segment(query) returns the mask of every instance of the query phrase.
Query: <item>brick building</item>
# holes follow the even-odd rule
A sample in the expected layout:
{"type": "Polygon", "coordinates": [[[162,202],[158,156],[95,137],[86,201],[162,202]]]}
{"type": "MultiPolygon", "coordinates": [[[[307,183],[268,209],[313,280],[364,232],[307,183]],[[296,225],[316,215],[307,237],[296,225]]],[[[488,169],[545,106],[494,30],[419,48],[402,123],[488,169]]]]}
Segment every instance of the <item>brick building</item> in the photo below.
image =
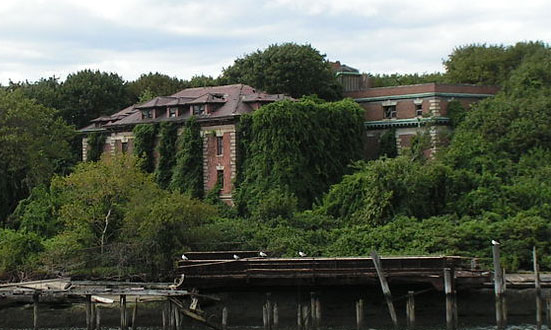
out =
{"type": "Polygon", "coordinates": [[[448,103],[453,100],[458,100],[464,108],[468,109],[470,105],[494,94],[499,90],[497,86],[482,86],[462,84],[448,84],[432,83],[374,88],[370,87],[369,77],[365,74],[361,74],[355,69],[337,62],[332,64],[337,76],[344,89],[344,96],[352,98],[365,109],[365,124],[367,140],[366,152],[368,158],[373,158],[378,154],[380,137],[391,129],[395,129],[395,136],[398,151],[411,146],[413,138],[424,131],[430,135],[430,149],[426,152],[433,153],[441,145],[445,143],[441,137],[450,130],[448,114],[448,103]]]}
{"type": "MultiPolygon", "coordinates": [[[[201,135],[203,139],[203,175],[205,192],[214,187],[218,179],[222,184],[221,199],[230,203],[233,186],[233,180],[236,175],[236,125],[240,115],[254,111],[264,104],[287,98],[281,94],[269,94],[257,91],[252,87],[240,84],[222,86],[185,89],[173,95],[157,97],[145,103],[128,107],[110,116],[103,116],[93,120],[89,126],[80,130],[84,133],[101,132],[106,133],[106,140],[104,146],[104,153],[116,154],[114,153],[132,152],[134,137],[132,131],[135,125],[149,123],[174,122],[182,125],[194,114],[201,127],[201,135]]],[[[82,141],[82,155],[85,162],[88,149],[88,140],[85,136],[82,141]]]]}
{"type": "MultiPolygon", "coordinates": [[[[237,84],[222,86],[185,89],[173,95],[157,97],[145,103],[128,107],[110,116],[103,116],[93,120],[89,126],[80,130],[84,133],[101,132],[106,134],[104,153],[133,152],[133,129],[136,124],[157,123],[168,121],[182,124],[194,114],[201,127],[201,135],[203,139],[203,175],[205,191],[211,190],[219,180],[222,184],[221,199],[231,204],[234,177],[237,169],[236,138],[236,125],[240,115],[254,111],[265,104],[287,98],[281,94],[269,94],[258,91],[248,85],[237,84]]],[[[355,69],[337,62],[332,64],[337,77],[344,88],[344,96],[352,98],[365,108],[365,124],[367,141],[366,152],[367,158],[374,158],[378,153],[380,139],[383,133],[395,128],[396,143],[398,151],[411,146],[413,138],[421,132],[429,131],[431,145],[428,153],[433,153],[441,143],[439,136],[450,129],[447,114],[447,105],[453,99],[459,100],[466,109],[471,104],[496,93],[498,87],[431,83],[391,87],[371,88],[367,74],[361,74],[355,69]]],[[[82,140],[82,155],[85,162],[88,148],[88,140],[86,136],[82,140]]]]}

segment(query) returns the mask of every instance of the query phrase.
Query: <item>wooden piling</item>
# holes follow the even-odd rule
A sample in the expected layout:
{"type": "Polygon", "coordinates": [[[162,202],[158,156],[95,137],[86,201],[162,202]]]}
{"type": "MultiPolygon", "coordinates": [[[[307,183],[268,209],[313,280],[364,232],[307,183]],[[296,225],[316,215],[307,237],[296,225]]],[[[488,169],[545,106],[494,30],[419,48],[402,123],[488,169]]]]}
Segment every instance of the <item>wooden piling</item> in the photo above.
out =
{"type": "Polygon", "coordinates": [[[120,320],[121,330],[125,330],[127,329],[126,314],[126,295],[120,295],[120,320]]]}
{"type": "Polygon", "coordinates": [[[265,330],[269,330],[268,315],[267,304],[264,304],[262,308],[263,321],[263,325],[265,330]]]}
{"type": "Polygon", "coordinates": [[[163,330],[167,330],[167,318],[168,302],[164,302],[162,308],[161,312],[162,320],[162,328],[163,330]]]}
{"type": "Polygon", "coordinates": [[[551,329],[551,297],[548,297],[546,300],[546,306],[547,324],[548,328],[551,329]]]}
{"type": "Polygon", "coordinates": [[[444,268],[444,284],[446,304],[446,329],[451,330],[455,329],[454,313],[455,314],[454,308],[455,310],[454,297],[453,275],[450,268],[444,268]]]}
{"type": "Polygon", "coordinates": [[[321,302],[318,294],[316,297],[316,325],[318,329],[320,328],[321,324],[322,315],[321,302]]]}
{"type": "Polygon", "coordinates": [[[35,292],[33,295],[33,329],[38,329],[38,325],[39,309],[39,294],[35,292]]]}
{"type": "Polygon", "coordinates": [[[500,262],[500,255],[499,244],[493,244],[492,249],[493,254],[494,276],[494,284],[495,302],[496,324],[498,329],[503,329],[505,325],[503,311],[503,274],[500,262]]]}
{"type": "Polygon", "coordinates": [[[537,260],[537,253],[535,245],[533,248],[533,262],[535,290],[536,306],[536,327],[538,330],[541,329],[543,323],[542,314],[542,309],[541,288],[539,272],[539,268],[537,260]]]}
{"type": "Polygon", "coordinates": [[[302,305],[302,318],[303,328],[306,330],[310,329],[310,314],[309,307],[308,305],[304,305],[303,307],[302,305]]]}
{"type": "Polygon", "coordinates": [[[182,328],[180,313],[177,307],[175,305],[173,309],[174,313],[174,319],[175,327],[177,330],[181,330],[182,328]]]}
{"type": "Polygon", "coordinates": [[[101,328],[101,314],[99,306],[95,306],[95,316],[96,314],[95,320],[96,322],[95,326],[96,330],[100,330],[101,328]]]}
{"type": "Polygon", "coordinates": [[[279,327],[279,313],[278,304],[276,303],[274,303],[273,308],[273,329],[278,329],[279,327]]]}
{"type": "Polygon", "coordinates": [[[414,296],[414,292],[412,291],[408,291],[408,296],[406,304],[407,325],[408,330],[409,329],[414,329],[415,327],[415,311],[414,296]]]}
{"type": "Polygon", "coordinates": [[[382,290],[388,307],[389,313],[393,323],[394,327],[397,328],[398,326],[398,322],[397,318],[392,299],[392,296],[385,276],[382,267],[379,256],[376,251],[372,251],[371,256],[375,266],[377,274],[379,278],[382,290]]]}
{"type": "Polygon", "coordinates": [[[303,321],[302,312],[302,305],[299,300],[298,302],[297,300],[297,328],[298,330],[302,330],[303,326],[303,324],[302,319],[303,321]]]}
{"type": "Polygon", "coordinates": [[[223,330],[227,330],[228,318],[228,310],[226,306],[225,305],[222,309],[222,318],[221,316],[222,324],[222,328],[223,330]]]}
{"type": "Polygon", "coordinates": [[[85,317],[86,323],[86,328],[87,330],[91,330],[92,328],[92,324],[91,299],[91,295],[86,295],[85,298],[85,307],[86,319],[85,317]]]}
{"type": "Polygon", "coordinates": [[[363,299],[358,299],[356,302],[356,326],[357,330],[361,330],[363,328],[364,320],[364,314],[363,299]]]}
{"type": "Polygon", "coordinates": [[[272,293],[268,292],[266,294],[266,309],[268,329],[269,330],[272,328],[272,311],[271,294],[272,293]]]}
{"type": "Polygon", "coordinates": [[[136,328],[136,322],[138,306],[138,300],[136,297],[134,307],[133,306],[132,318],[132,329],[135,330],[136,328]]]}

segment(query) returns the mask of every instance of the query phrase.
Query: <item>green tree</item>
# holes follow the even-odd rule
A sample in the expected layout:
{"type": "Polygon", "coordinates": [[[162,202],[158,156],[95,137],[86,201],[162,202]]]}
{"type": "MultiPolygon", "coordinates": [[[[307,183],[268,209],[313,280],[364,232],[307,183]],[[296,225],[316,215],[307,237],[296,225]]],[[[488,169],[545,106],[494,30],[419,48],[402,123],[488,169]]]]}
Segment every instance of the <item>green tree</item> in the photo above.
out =
{"type": "Polygon", "coordinates": [[[4,224],[5,219],[15,208],[19,200],[26,198],[33,187],[47,182],[56,173],[62,173],[71,157],[68,141],[74,136],[74,131],[60,119],[54,109],[45,107],[25,98],[21,91],[8,92],[0,90],[0,152],[0,221],[4,224]]]}
{"type": "Polygon", "coordinates": [[[153,97],[160,96],[166,96],[171,95],[187,87],[188,83],[180,79],[156,72],[157,73],[151,73],[143,74],[137,79],[131,82],[127,86],[132,102],[143,102],[148,100],[140,100],[140,96],[142,96],[145,91],[149,91],[153,97]]]}
{"type": "Polygon", "coordinates": [[[103,115],[110,115],[122,109],[132,103],[128,95],[125,82],[120,76],[114,73],[109,73],[86,69],[75,73],[69,74],[62,86],[61,90],[62,94],[62,106],[60,106],[61,116],[70,124],[75,125],[78,129],[89,124],[90,120],[103,115]]]}
{"type": "Polygon", "coordinates": [[[186,123],[182,133],[178,139],[178,148],[176,156],[176,166],[174,167],[172,179],[170,185],[170,189],[184,193],[196,198],[201,198],[203,195],[203,160],[202,151],[203,145],[200,126],[195,117],[191,117],[186,123]]]}
{"type": "Polygon", "coordinates": [[[301,45],[293,43],[286,43],[279,45],[270,45],[267,49],[254,52],[236,60],[234,64],[224,69],[220,79],[224,84],[241,83],[249,85],[269,93],[283,93],[297,98],[307,95],[315,94],[326,100],[338,100],[341,96],[341,88],[331,70],[328,62],[323,55],[309,44],[301,45]]]}

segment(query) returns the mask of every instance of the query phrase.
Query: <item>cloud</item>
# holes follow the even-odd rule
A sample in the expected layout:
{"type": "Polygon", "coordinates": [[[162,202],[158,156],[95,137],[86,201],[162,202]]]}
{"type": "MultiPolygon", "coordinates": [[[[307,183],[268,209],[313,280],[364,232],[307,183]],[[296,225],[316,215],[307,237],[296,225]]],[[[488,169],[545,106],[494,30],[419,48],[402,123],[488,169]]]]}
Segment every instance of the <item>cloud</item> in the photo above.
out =
{"type": "Polygon", "coordinates": [[[118,73],[130,81],[145,72],[157,71],[187,79],[196,74],[217,75],[236,58],[274,43],[288,42],[309,43],[332,60],[338,60],[366,72],[381,73],[406,72],[431,72],[443,70],[441,62],[457,46],[472,43],[500,43],[509,44],[525,40],[542,40],[549,43],[547,32],[551,27],[551,22],[545,15],[551,10],[551,3],[541,0],[529,0],[521,2],[451,0],[447,1],[323,0],[236,0],[232,1],[218,0],[109,0],[83,1],[61,0],[1,0],[0,10],[0,83],[6,84],[9,80],[34,80],[53,74],[62,78],[67,74],[85,67],[118,73]]]}

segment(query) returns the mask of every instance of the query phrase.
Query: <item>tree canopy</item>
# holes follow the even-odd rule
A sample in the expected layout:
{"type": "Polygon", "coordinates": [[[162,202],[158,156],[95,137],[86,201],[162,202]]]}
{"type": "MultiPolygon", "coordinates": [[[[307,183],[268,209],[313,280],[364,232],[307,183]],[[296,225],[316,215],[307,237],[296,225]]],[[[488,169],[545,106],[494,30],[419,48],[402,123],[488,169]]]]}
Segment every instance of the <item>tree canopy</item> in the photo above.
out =
{"type": "Polygon", "coordinates": [[[270,93],[283,93],[296,98],[314,94],[326,100],[338,100],[341,96],[341,88],[337,82],[335,76],[331,70],[328,62],[323,55],[309,44],[300,45],[294,43],[272,44],[266,49],[257,51],[235,60],[234,64],[224,69],[220,79],[223,84],[242,83],[270,93]]]}

